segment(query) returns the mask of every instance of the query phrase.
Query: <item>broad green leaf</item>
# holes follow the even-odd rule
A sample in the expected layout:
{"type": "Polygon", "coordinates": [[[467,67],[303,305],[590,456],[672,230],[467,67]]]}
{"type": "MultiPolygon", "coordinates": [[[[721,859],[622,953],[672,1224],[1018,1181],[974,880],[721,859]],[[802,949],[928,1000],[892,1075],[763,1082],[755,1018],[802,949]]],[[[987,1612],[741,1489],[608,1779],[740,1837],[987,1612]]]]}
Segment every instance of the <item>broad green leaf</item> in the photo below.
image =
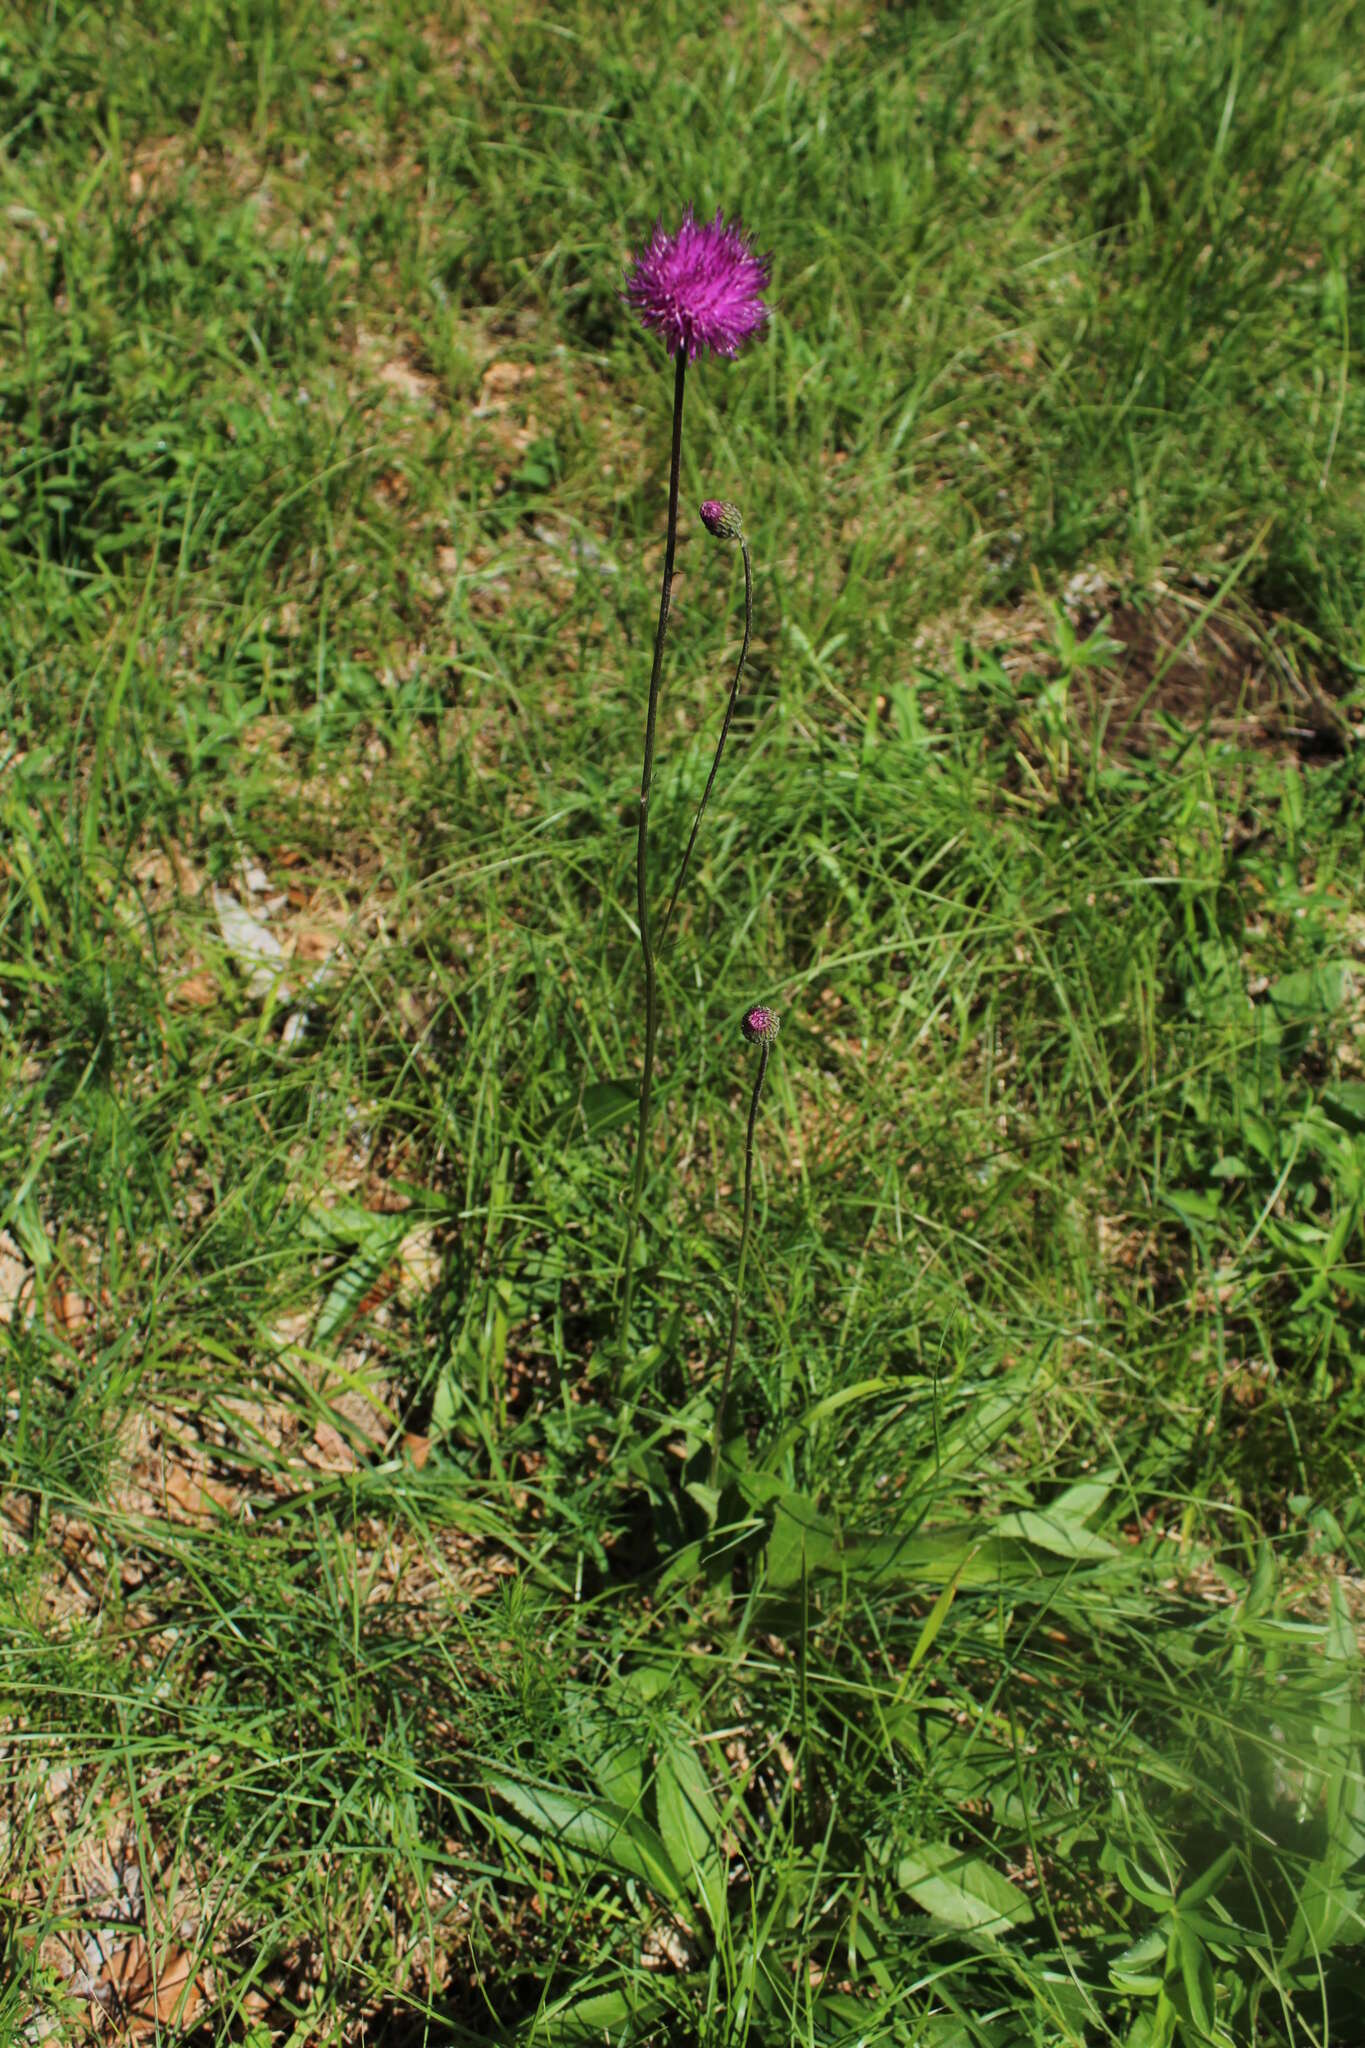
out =
{"type": "Polygon", "coordinates": [[[601,1138],[628,1122],[637,1113],[638,1091],[634,1085],[615,1080],[594,1082],[584,1089],[581,1107],[589,1138],[601,1138]]]}
{"type": "Polygon", "coordinates": [[[708,1546],[700,1540],[694,1540],[683,1545],[673,1553],[655,1584],[655,1596],[660,1605],[678,1587],[691,1585],[701,1574],[708,1546]]]}
{"type": "Polygon", "coordinates": [[[719,1933],[726,1913],[726,1878],[721,1824],[705,1774],[691,1745],[680,1734],[671,1738],[658,1756],[655,1787],[660,1836],[671,1863],[678,1871],[690,1873],[714,1929],[719,1933]]]}
{"type": "Polygon", "coordinates": [[[320,1346],[325,1344],[347,1325],[359,1311],[361,1304],[381,1279],[391,1263],[397,1258],[404,1234],[403,1229],[391,1227],[385,1235],[375,1233],[361,1250],[344,1265],[328,1291],[313,1334],[313,1343],[320,1346]]]}
{"type": "Polygon", "coordinates": [[[1339,1081],[1324,1090],[1322,1100],[1333,1120],[1345,1129],[1357,1133],[1365,1132],[1365,1081],[1339,1081]]]}
{"type": "Polygon", "coordinates": [[[714,1528],[717,1518],[721,1495],[720,1491],[699,1480],[687,1483],[683,1491],[701,1508],[708,1529],[714,1528]]]}
{"type": "Polygon", "coordinates": [[[341,1196],[327,1204],[315,1203],[299,1216],[298,1227],[302,1236],[317,1242],[356,1245],[363,1250],[385,1241],[397,1231],[401,1234],[412,1225],[403,1216],[369,1209],[353,1197],[341,1196]]]}
{"type": "Polygon", "coordinates": [[[1114,1958],[1109,1965],[1109,1976],[1117,1988],[1133,1994],[1151,1996],[1159,1992],[1164,1977],[1167,1952],[1169,1920],[1149,1932],[1114,1958]]]}
{"type": "Polygon", "coordinates": [[[667,1693],[676,1700],[680,1688],[687,1697],[694,1696],[695,1690],[683,1666],[678,1659],[664,1654],[650,1655],[646,1654],[626,1673],[625,1682],[635,1698],[645,1704],[655,1701],[667,1693]]]}
{"type": "Polygon", "coordinates": [[[1263,1948],[1270,1945],[1270,1937],[1263,1932],[1245,1927],[1221,1912],[1216,1914],[1186,1911],[1182,1905],[1180,1912],[1181,1921],[1211,1948],[1214,1955],[1221,1955],[1223,1951],[1234,1952],[1250,1948],[1263,1948]]]}
{"type": "Polygon", "coordinates": [[[1162,1879],[1143,1870],[1127,1854],[1113,1849],[1104,1859],[1104,1866],[1111,1870],[1130,1897],[1152,1911],[1169,1912],[1173,1904],[1172,1892],[1162,1879]]]}
{"type": "Polygon", "coordinates": [[[1161,1189],[1157,1198],[1183,1222],[1196,1225],[1211,1221],[1218,1213],[1223,1198],[1220,1190],[1205,1191],[1183,1188],[1179,1189],[1161,1189]]]}
{"type": "Polygon", "coordinates": [[[931,1486],[948,1474],[980,1459],[1018,1420],[1024,1401],[1019,1394],[995,1394],[981,1397],[967,1413],[941,1432],[932,1455],[921,1461],[910,1477],[912,1489],[931,1486]]]}
{"type": "Polygon", "coordinates": [[[1241,1137],[1256,1152],[1263,1162],[1271,1163],[1279,1159],[1279,1147],[1276,1127],[1257,1110],[1249,1106],[1242,1106],[1240,1118],[1241,1137]]]}
{"type": "Polygon", "coordinates": [[[1339,1873],[1334,1870],[1335,1859],[1328,1857],[1313,1866],[1303,1884],[1296,1917],[1279,1960],[1286,1966],[1324,1954],[1343,1934],[1356,1945],[1365,1939],[1365,1890],[1349,1887],[1339,1881],[1339,1873]]]}
{"type": "Polygon", "coordinates": [[[1236,1850],[1230,1846],[1210,1864],[1201,1875],[1180,1891],[1176,1904],[1181,1910],[1203,1902],[1216,1891],[1236,1860],[1236,1850]]]}
{"type": "Polygon", "coordinates": [[[534,2044],[585,2042],[600,2044],[617,2039],[615,2030],[630,2025],[630,2039],[639,2039],[638,2029],[651,2021],[665,2009],[663,1999],[647,1993],[642,1996],[636,1986],[577,1997],[538,2016],[529,2029],[527,2039],[534,2044]]]}
{"type": "Polygon", "coordinates": [[[1197,1934],[1182,1920],[1177,1920],[1175,1930],[1175,1944],[1181,1979],[1191,2021],[1205,2037],[1212,2033],[1215,2011],[1215,1987],[1212,1966],[1207,1950],[1197,1934]]]}
{"type": "Polygon", "coordinates": [[[1285,1023],[1311,1023],[1326,1019],[1342,1008],[1351,991],[1353,963],[1346,959],[1319,961],[1312,967],[1291,973],[1277,980],[1267,991],[1269,1001],[1277,1017],[1285,1023]]]}
{"type": "Polygon", "coordinates": [[[1306,1872],[1301,1886],[1297,1913],[1280,1959],[1286,1966],[1344,1941],[1360,1943],[1365,1926],[1365,1772],[1357,1734],[1360,1655],[1358,1642],[1340,1585],[1333,1582],[1323,1648],[1325,1665],[1336,1673],[1318,1702],[1317,1742],[1326,1768],[1325,1802],[1328,1838],[1321,1854],[1306,1872]]]}
{"type": "Polygon", "coordinates": [[[1027,1896],[985,1862],[945,1843],[924,1844],[911,1855],[901,1857],[896,1866],[896,1881],[922,1909],[952,1927],[980,1933],[1002,1934],[1008,1927],[1026,1925],[1035,1917],[1027,1896]]]}
{"type": "Polygon", "coordinates": [[[623,1733],[614,1741],[608,1741],[593,1759],[593,1776],[615,1806],[623,1806],[632,1813],[645,1794],[645,1748],[623,1733]]]}
{"type": "Polygon", "coordinates": [[[644,1881],[657,1895],[676,1905],[684,1903],[688,1890],[654,1829],[637,1815],[629,1814],[612,1802],[537,1788],[500,1775],[488,1780],[488,1789],[521,1817],[537,1841],[585,1869],[606,1866],[644,1881]]]}
{"type": "Polygon", "coordinates": [[[629,1721],[616,1714],[603,1694],[584,1685],[570,1685],[564,1693],[563,1706],[565,1721],[574,1738],[579,1753],[607,1799],[627,1812],[635,1813],[643,1797],[646,1757],[644,1748],[629,1721]]]}
{"type": "Polygon", "coordinates": [[[806,1573],[830,1567],[838,1555],[837,1526],[820,1514],[812,1500],[793,1490],[785,1492],[776,1503],[772,1529],[764,1552],[767,1582],[770,1588],[778,1590],[796,1585],[806,1573]]]}
{"type": "Polygon", "coordinates": [[[1277,1582],[1273,1553],[1267,1541],[1263,1537],[1259,1543],[1256,1564],[1239,1609],[1239,1620],[1252,1621],[1265,1613],[1274,1600],[1277,1582]]]}
{"type": "Polygon", "coordinates": [[[866,1581],[939,1586],[955,1579],[965,1588],[1031,1581],[1042,1575],[1035,1555],[1025,1543],[1000,1537],[980,1524],[966,1524],[960,1527],[919,1533],[904,1538],[846,1545],[831,1566],[866,1581]]]}
{"type": "Polygon", "coordinates": [[[1061,1520],[1071,1522],[1086,1522],[1105,1505],[1113,1491],[1116,1474],[1113,1468],[1108,1468],[1091,1479],[1078,1482],[1070,1486],[1049,1503],[1047,1513],[1061,1520]]]}
{"type": "Polygon", "coordinates": [[[1051,1511],[1022,1510],[1002,1517],[996,1525],[996,1534],[1003,1538],[1016,1537],[1054,1555],[1078,1559],[1104,1559],[1117,1555],[1116,1547],[1105,1538],[1087,1529],[1082,1523],[1063,1520],[1051,1511]]]}
{"type": "Polygon", "coordinates": [[[1176,2039],[1179,2022],[1175,2009],[1163,1992],[1159,1992],[1155,2005],[1142,2011],[1122,2038],[1121,2048],[1171,2048],[1176,2039]]]}

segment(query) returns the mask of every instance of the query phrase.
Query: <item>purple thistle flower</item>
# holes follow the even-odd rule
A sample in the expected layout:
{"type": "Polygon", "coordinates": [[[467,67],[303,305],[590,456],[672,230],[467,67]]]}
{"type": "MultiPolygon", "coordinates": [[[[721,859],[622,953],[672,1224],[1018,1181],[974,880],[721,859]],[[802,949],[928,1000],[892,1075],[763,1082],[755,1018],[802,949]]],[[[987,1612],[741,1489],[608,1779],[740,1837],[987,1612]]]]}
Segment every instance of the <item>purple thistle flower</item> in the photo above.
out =
{"type": "Polygon", "coordinates": [[[700,516],[709,533],[716,537],[728,540],[740,538],[743,533],[742,515],[739,507],[728,501],[707,500],[700,505],[700,516]]]}
{"type": "Polygon", "coordinates": [[[751,1043],[762,1043],[769,1046],[776,1040],[780,1027],[780,1016],[767,1006],[758,1005],[751,1008],[743,1018],[741,1028],[744,1038],[751,1043]]]}
{"type": "Polygon", "coordinates": [[[726,226],[719,208],[713,222],[698,223],[689,204],[677,234],[668,235],[657,221],[649,245],[637,255],[623,294],[647,330],[659,334],[672,354],[695,360],[705,349],[732,358],[740,346],[762,327],[770,315],[761,295],[770,280],[770,259],[754,252],[750,238],[736,226],[726,226]]]}

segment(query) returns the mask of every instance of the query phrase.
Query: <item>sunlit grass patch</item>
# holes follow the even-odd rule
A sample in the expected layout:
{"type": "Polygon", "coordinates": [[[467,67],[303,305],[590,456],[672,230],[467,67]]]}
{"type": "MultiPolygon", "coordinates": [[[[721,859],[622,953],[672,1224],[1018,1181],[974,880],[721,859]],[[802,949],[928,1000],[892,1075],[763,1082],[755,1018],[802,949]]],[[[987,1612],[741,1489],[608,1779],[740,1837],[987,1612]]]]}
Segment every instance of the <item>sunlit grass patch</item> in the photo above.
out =
{"type": "Polygon", "coordinates": [[[226,6],[22,10],[0,30],[0,553],[0,1931],[5,2039],[863,2043],[918,2048],[1302,2048],[1359,2034],[1362,1148],[1360,161],[1350,8],[1095,6],[453,11],[235,0],[226,6]],[[624,262],[656,216],[736,207],[775,260],[773,331],[739,377],[695,376],[653,833],[671,874],[705,782],[742,625],[738,593],[691,508],[712,495],[741,501],[756,566],[754,642],[725,767],[663,968],[660,1093],[632,1356],[619,1399],[605,1376],[637,1072],[631,802],[657,574],[667,394],[619,299],[624,262]],[[747,1101],[736,1026],[759,997],[784,1017],[762,1108],[732,1461],[709,1527],[703,1488],[734,1273],[747,1101]]]}

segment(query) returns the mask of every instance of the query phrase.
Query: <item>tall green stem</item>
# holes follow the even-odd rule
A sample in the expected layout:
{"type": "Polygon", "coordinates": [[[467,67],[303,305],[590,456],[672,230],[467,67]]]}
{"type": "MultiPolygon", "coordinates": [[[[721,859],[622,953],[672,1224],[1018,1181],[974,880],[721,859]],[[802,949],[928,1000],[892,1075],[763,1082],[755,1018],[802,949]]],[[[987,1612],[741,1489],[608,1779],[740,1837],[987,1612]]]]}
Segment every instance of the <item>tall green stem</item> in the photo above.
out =
{"type": "Polygon", "coordinates": [[[747,537],[741,536],[745,581],[745,621],[743,642],[735,672],[712,766],[697,812],[675,885],[660,930],[660,947],[664,944],[687,872],[701,822],[713,789],[736,705],[739,688],[751,641],[753,600],[752,565],[747,537]]]}
{"type": "Polygon", "coordinates": [[[657,1028],[657,980],[649,923],[648,896],[648,809],[653,773],[657,711],[664,646],[668,622],[676,542],[686,355],[680,348],[676,360],[667,531],[659,612],[648,698],[637,834],[637,912],[645,980],[645,1041],[634,1172],[625,1244],[625,1266],[619,1337],[623,1352],[628,1344],[634,1268],[634,1253],[645,1175],[657,1028]]]}
{"type": "Polygon", "coordinates": [[[710,1483],[713,1489],[717,1483],[724,1438],[725,1417],[733,1369],[742,1304],[745,1271],[752,1213],[754,1140],[760,1097],[771,1048],[770,1042],[760,1042],[759,1062],[750,1105],[746,1141],[743,1210],[737,1273],[726,1357],[715,1415],[710,1470],[710,1483]]]}

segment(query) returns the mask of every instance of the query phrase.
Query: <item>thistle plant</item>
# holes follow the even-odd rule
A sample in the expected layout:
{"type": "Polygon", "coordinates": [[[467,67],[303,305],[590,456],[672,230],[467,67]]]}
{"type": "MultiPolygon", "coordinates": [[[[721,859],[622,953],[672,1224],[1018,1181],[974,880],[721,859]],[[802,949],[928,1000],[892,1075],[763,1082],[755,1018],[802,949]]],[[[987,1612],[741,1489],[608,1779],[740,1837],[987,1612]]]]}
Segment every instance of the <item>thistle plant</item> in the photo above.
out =
{"type": "Polygon", "coordinates": [[[742,553],[745,582],[745,622],[743,639],[710,772],[701,798],[671,897],[661,925],[660,944],[666,937],[686,876],[697,837],[717,776],[735,708],[752,635],[753,588],[751,555],[739,507],[725,501],[707,500],[700,506],[700,516],[708,532],[724,541],[738,540],[742,553]]]}
{"type": "Polygon", "coordinates": [[[689,206],[676,234],[667,234],[657,222],[649,244],[637,255],[626,281],[625,298],[647,331],[659,336],[676,359],[666,537],[659,609],[647,703],[637,831],[637,913],[645,986],[645,1040],[633,1177],[624,1250],[624,1279],[619,1335],[623,1348],[628,1341],[635,1250],[646,1165],[658,1021],[657,978],[649,915],[648,818],[653,774],[659,693],[676,547],[683,408],[687,364],[706,352],[730,357],[765,324],[769,312],[762,298],[771,270],[736,224],[727,227],[719,210],[712,222],[700,223],[689,206]]]}
{"type": "Polygon", "coordinates": [[[755,1134],[760,1098],[771,1050],[778,1036],[781,1021],[777,1013],[763,1004],[749,1008],[740,1024],[744,1040],[759,1046],[759,1059],[750,1104],[746,1137],[742,1219],[737,1269],[727,1349],[713,1425],[710,1483],[713,1491],[717,1485],[724,1438],[726,1414],[742,1310],[744,1281],[753,1206],[753,1162],[755,1134]]]}

